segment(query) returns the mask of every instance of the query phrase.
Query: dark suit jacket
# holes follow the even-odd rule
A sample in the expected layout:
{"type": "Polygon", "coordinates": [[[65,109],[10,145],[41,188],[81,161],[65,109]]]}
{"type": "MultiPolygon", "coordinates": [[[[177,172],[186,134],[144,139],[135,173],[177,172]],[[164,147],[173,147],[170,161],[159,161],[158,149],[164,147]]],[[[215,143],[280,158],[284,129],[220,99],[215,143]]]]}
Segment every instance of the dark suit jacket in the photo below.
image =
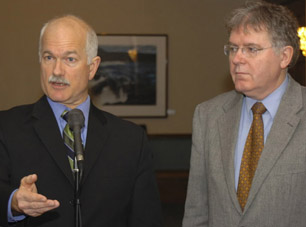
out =
{"type": "MultiPolygon", "coordinates": [[[[152,154],[148,146],[146,136],[141,128],[129,122],[122,120],[91,105],[90,109],[87,138],[85,150],[84,176],[82,181],[80,198],[83,223],[83,227],[124,227],[129,226],[136,227],[161,226],[161,212],[158,192],[152,165],[152,154]]],[[[74,193],[74,182],[73,177],[66,154],[66,147],[63,142],[61,134],[51,108],[47,102],[46,97],[42,97],[38,102],[34,104],[16,107],[10,110],[0,112],[0,225],[7,226],[7,205],[9,196],[14,189],[18,188],[22,177],[34,173],[38,174],[38,180],[36,184],[38,192],[50,199],[57,199],[60,203],[60,207],[35,218],[29,217],[18,225],[23,226],[50,226],[70,227],[74,226],[74,208],[72,204],[74,193]]]]}

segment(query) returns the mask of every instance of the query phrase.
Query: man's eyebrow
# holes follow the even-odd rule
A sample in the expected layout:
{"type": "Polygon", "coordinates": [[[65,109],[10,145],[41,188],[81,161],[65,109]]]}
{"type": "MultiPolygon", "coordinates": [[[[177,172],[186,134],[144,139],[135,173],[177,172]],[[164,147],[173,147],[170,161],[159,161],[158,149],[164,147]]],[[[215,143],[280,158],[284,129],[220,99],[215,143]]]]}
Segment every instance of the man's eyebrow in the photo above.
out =
{"type": "Polygon", "coordinates": [[[48,54],[52,55],[52,52],[47,50],[45,50],[45,52],[44,50],[42,54],[48,54]]]}
{"type": "MultiPolygon", "coordinates": [[[[74,54],[78,55],[77,51],[66,51],[66,53],[65,51],[63,55],[66,56],[73,54],[74,54]]],[[[43,51],[42,55],[43,54],[48,54],[53,55],[52,51],[47,50],[43,51]]]]}
{"type": "MultiPolygon", "coordinates": [[[[261,46],[258,44],[254,43],[250,42],[252,43],[247,43],[242,46],[261,46]]],[[[228,42],[228,45],[238,46],[238,45],[231,42],[228,42]]]]}
{"type": "Polygon", "coordinates": [[[78,55],[77,51],[67,51],[63,53],[65,54],[63,55],[67,55],[74,54],[78,55]]]}

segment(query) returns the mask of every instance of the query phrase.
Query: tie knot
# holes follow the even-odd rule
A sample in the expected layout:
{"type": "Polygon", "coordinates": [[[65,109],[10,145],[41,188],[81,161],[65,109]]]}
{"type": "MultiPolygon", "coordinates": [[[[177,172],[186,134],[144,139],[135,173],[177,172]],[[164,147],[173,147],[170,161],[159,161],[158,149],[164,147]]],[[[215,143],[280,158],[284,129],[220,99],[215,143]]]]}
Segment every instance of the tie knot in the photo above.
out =
{"type": "Polygon", "coordinates": [[[260,114],[260,115],[266,112],[266,109],[264,105],[260,102],[256,102],[252,107],[251,109],[252,109],[253,114],[260,114]]]}
{"type": "Polygon", "coordinates": [[[67,115],[69,111],[68,110],[64,110],[61,115],[61,116],[67,123],[67,115]]]}

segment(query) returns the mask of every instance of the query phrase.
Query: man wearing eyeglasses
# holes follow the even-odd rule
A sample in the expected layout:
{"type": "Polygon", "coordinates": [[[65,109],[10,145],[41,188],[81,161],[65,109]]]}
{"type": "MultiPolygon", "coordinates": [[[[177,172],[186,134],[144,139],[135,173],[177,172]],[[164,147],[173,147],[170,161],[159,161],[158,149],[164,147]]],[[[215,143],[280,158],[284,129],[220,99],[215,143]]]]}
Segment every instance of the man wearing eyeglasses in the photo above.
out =
{"type": "Polygon", "coordinates": [[[256,227],[286,227],[290,226],[301,227],[306,225],[306,117],[305,113],[306,99],[306,89],[293,80],[288,73],[288,68],[294,65],[299,55],[299,40],[297,36],[298,25],[296,19],[289,10],[282,6],[259,1],[246,3],[246,5],[233,11],[227,23],[229,35],[229,41],[224,47],[225,55],[229,57],[230,72],[235,86],[235,90],[218,96],[213,99],[198,105],[195,111],[193,123],[193,137],[191,163],[186,204],[183,222],[183,227],[236,227],[241,226],[256,227]]]}

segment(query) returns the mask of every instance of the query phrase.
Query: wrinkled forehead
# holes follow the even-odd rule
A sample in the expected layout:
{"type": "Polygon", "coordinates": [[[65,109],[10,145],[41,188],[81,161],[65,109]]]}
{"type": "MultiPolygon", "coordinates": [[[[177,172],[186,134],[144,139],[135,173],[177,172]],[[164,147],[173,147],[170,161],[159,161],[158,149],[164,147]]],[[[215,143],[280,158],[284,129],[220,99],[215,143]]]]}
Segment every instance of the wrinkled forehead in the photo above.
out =
{"type": "Polygon", "coordinates": [[[254,29],[251,27],[238,27],[234,29],[231,31],[228,42],[229,44],[246,46],[253,45],[266,46],[270,46],[271,44],[271,40],[270,36],[266,30],[262,30],[254,29]]]}

